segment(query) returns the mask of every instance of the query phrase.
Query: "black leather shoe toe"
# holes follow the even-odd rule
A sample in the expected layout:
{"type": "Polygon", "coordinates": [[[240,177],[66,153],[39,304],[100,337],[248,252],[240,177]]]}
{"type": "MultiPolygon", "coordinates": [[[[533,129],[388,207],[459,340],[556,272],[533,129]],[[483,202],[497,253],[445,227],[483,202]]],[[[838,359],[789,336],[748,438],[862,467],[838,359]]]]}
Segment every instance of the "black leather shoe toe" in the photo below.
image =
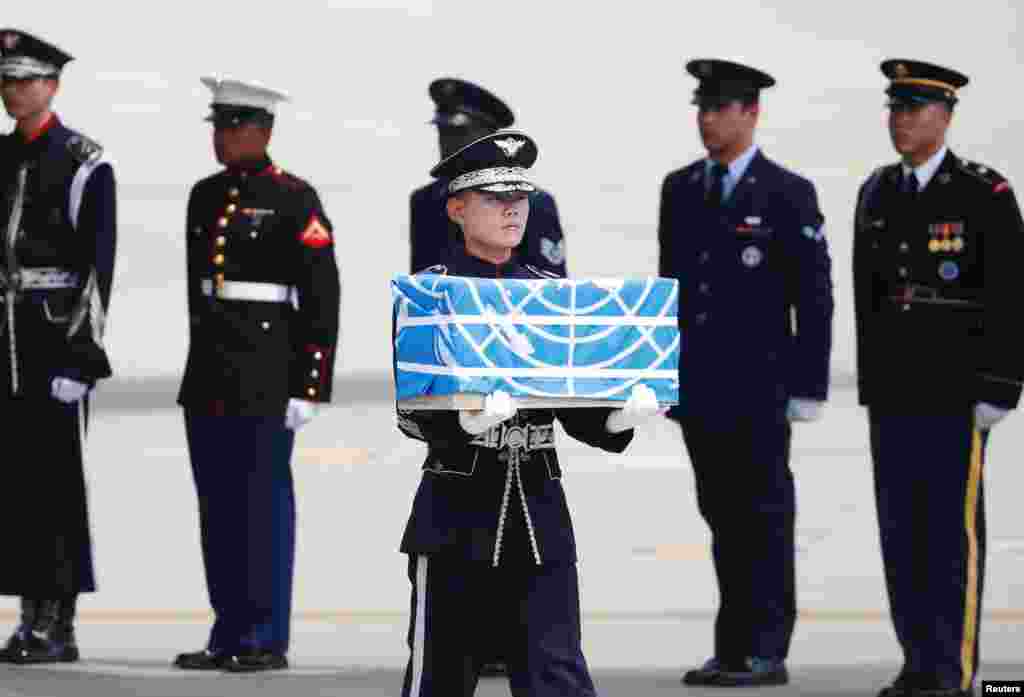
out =
{"type": "Polygon", "coordinates": [[[710,658],[699,668],[691,669],[684,674],[680,682],[687,685],[713,685],[721,672],[722,664],[720,660],[716,658],[710,658]]]}
{"type": "Polygon", "coordinates": [[[715,686],[734,687],[785,685],[789,682],[788,672],[783,662],[764,658],[753,657],[747,659],[740,665],[725,664],[714,682],[715,686]]]}
{"type": "Polygon", "coordinates": [[[227,657],[220,653],[205,649],[200,651],[178,654],[174,660],[173,665],[178,668],[186,670],[220,670],[227,657]]]}
{"type": "Polygon", "coordinates": [[[288,665],[287,659],[284,655],[262,650],[251,650],[230,656],[223,664],[223,670],[240,673],[247,672],[255,672],[287,669],[288,665]]]}

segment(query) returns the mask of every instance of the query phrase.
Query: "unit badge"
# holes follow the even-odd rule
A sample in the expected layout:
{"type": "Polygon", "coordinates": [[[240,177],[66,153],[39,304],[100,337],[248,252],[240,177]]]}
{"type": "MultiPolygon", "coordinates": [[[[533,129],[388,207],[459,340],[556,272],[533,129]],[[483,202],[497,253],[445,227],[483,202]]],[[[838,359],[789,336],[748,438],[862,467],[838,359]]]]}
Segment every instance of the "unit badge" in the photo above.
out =
{"type": "Polygon", "coordinates": [[[958,265],[955,262],[946,260],[941,263],[938,268],[938,274],[944,281],[954,281],[959,275],[960,270],[958,265]]]}
{"type": "Polygon", "coordinates": [[[556,243],[552,240],[546,237],[541,237],[540,242],[540,252],[549,262],[556,266],[564,263],[565,259],[565,248],[564,239],[556,243]]]}
{"type": "Polygon", "coordinates": [[[18,34],[11,32],[5,32],[2,36],[2,42],[5,50],[12,51],[16,48],[19,42],[19,38],[18,34]]]}
{"type": "Polygon", "coordinates": [[[749,268],[753,268],[759,265],[763,259],[763,254],[758,247],[751,245],[743,249],[741,253],[741,260],[744,265],[749,268]]]}

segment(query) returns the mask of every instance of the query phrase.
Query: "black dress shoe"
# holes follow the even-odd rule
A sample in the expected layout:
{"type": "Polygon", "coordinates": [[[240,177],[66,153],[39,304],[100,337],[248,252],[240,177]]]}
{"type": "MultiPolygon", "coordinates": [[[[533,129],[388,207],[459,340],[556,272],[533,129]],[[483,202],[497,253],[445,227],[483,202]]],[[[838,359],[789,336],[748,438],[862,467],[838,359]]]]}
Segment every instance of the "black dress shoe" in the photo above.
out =
{"type": "Polygon", "coordinates": [[[220,670],[228,657],[222,653],[206,649],[196,652],[184,653],[178,654],[174,660],[173,665],[178,668],[186,670],[220,670]]]}
{"type": "Polygon", "coordinates": [[[222,667],[227,671],[240,673],[288,669],[288,663],[285,655],[259,649],[254,649],[238,653],[227,658],[222,667]]]}
{"type": "Polygon", "coordinates": [[[507,664],[503,661],[493,661],[482,664],[479,675],[482,677],[499,677],[508,676],[509,672],[507,664]]]}
{"type": "Polygon", "coordinates": [[[755,657],[751,657],[744,660],[741,664],[735,665],[727,663],[723,665],[721,670],[713,684],[717,686],[734,687],[783,685],[788,684],[789,680],[788,672],[783,662],[778,660],[755,657]]]}
{"type": "Polygon", "coordinates": [[[78,647],[72,642],[54,640],[50,634],[24,630],[19,630],[8,642],[3,651],[2,661],[21,665],[34,664],[76,662],[79,658],[78,647]]]}
{"type": "Polygon", "coordinates": [[[683,674],[681,682],[687,685],[710,685],[714,684],[722,668],[722,664],[719,659],[712,657],[705,662],[700,668],[692,669],[683,674]]]}

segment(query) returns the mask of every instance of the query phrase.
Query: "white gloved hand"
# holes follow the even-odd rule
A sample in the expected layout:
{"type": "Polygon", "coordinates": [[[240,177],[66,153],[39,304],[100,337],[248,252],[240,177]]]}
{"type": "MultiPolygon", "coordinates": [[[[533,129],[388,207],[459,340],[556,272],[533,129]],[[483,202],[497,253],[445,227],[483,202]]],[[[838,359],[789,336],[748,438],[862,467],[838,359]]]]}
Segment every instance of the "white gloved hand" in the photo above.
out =
{"type": "Polygon", "coordinates": [[[660,408],[656,394],[653,389],[646,385],[638,384],[633,387],[629,397],[622,408],[612,411],[608,416],[606,424],[606,430],[611,433],[620,433],[654,417],[666,413],[669,408],[660,408]]]}
{"type": "Polygon", "coordinates": [[[484,408],[480,410],[459,410],[459,420],[461,428],[471,435],[479,435],[502,422],[513,417],[517,413],[517,408],[507,392],[499,390],[486,396],[484,402],[484,408]]]}
{"type": "Polygon", "coordinates": [[[291,398],[288,402],[286,410],[285,421],[286,428],[293,430],[297,430],[316,416],[319,405],[317,403],[301,399],[291,398]]]}
{"type": "Polygon", "coordinates": [[[88,385],[69,378],[61,377],[54,377],[51,383],[51,394],[55,399],[68,404],[76,402],[86,395],[90,388],[88,385]]]}
{"type": "Polygon", "coordinates": [[[980,430],[988,430],[1008,415],[1009,410],[984,402],[979,402],[975,405],[974,414],[975,427],[980,430]]]}
{"type": "Polygon", "coordinates": [[[789,422],[809,422],[816,421],[821,418],[824,402],[822,401],[799,398],[790,398],[787,404],[786,415],[789,422]]]}

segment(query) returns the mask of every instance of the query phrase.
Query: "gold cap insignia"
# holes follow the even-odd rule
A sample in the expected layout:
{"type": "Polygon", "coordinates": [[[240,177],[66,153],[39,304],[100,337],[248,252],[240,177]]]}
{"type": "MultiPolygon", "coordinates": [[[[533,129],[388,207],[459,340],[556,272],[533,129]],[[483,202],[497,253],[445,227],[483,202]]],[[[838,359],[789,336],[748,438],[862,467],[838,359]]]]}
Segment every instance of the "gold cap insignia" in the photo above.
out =
{"type": "Polygon", "coordinates": [[[905,78],[909,75],[909,71],[905,64],[900,63],[895,66],[894,71],[895,77],[899,79],[905,78]]]}

